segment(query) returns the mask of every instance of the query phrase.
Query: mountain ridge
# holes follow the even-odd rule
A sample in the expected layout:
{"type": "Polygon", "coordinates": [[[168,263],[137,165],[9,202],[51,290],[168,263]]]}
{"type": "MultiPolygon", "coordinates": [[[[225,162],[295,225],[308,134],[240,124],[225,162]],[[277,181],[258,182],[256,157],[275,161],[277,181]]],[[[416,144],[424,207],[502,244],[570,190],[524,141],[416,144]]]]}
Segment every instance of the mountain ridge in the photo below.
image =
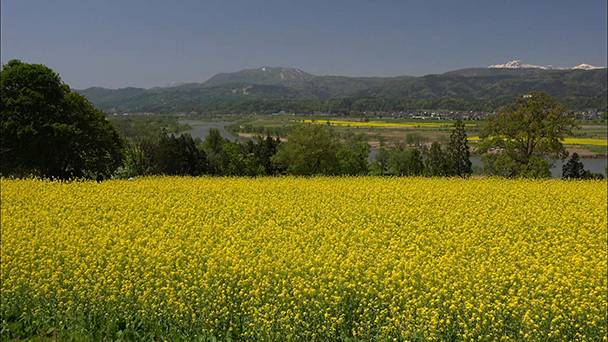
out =
{"type": "Polygon", "coordinates": [[[89,99],[96,107],[109,112],[163,112],[220,110],[224,108],[233,108],[234,103],[245,112],[267,111],[265,105],[271,102],[279,108],[289,101],[322,103],[336,99],[348,99],[348,103],[367,99],[381,108],[386,101],[416,102],[420,100],[441,102],[442,99],[473,103],[484,101],[498,107],[493,98],[514,98],[519,94],[534,91],[546,91],[559,99],[583,108],[604,108],[608,92],[606,68],[588,70],[584,66],[576,69],[506,68],[469,68],[422,76],[372,77],[316,76],[296,68],[265,67],[215,75],[203,83],[186,83],[164,88],[160,87],[148,89],[136,88],[110,89],[95,87],[77,91],[89,99]]]}
{"type": "Polygon", "coordinates": [[[504,64],[496,64],[488,66],[488,68],[509,69],[532,69],[555,70],[575,70],[579,69],[584,70],[589,70],[602,69],[606,67],[599,67],[583,63],[580,64],[571,68],[559,67],[555,67],[551,65],[546,66],[542,66],[530,64],[525,63],[520,60],[512,60],[504,64]]]}

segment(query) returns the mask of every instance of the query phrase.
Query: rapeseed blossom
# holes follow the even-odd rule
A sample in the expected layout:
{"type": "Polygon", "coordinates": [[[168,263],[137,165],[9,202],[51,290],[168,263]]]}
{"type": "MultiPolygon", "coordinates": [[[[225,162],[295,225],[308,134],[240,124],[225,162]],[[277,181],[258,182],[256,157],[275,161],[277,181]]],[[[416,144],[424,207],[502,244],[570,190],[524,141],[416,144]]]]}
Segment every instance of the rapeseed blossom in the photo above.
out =
{"type": "MultiPolygon", "coordinates": [[[[361,121],[337,120],[320,120],[298,119],[292,121],[296,122],[312,124],[327,125],[328,121],[330,126],[362,127],[430,127],[434,128],[447,127],[453,127],[453,123],[431,122],[397,122],[375,121],[369,121],[365,122],[361,121]]],[[[475,124],[468,123],[464,125],[466,126],[475,127],[479,125],[475,124]]]]}
{"type": "MultiPolygon", "coordinates": [[[[602,146],[606,146],[608,145],[608,141],[607,139],[595,138],[564,138],[561,142],[562,144],[567,145],[587,145],[602,146]]],[[[473,136],[468,138],[469,141],[479,141],[482,139],[481,138],[477,136],[473,136]]]]}
{"type": "Polygon", "coordinates": [[[1,180],[1,311],[4,330],[7,319],[18,320],[36,333],[52,326],[59,331],[89,332],[101,337],[132,336],[158,339],[164,336],[189,340],[213,335],[221,339],[318,341],[325,340],[462,341],[587,341],[605,340],[607,329],[606,227],[607,223],[606,181],[398,178],[199,178],[155,177],[131,181],[81,182],[54,182],[46,180],[1,180]]]}

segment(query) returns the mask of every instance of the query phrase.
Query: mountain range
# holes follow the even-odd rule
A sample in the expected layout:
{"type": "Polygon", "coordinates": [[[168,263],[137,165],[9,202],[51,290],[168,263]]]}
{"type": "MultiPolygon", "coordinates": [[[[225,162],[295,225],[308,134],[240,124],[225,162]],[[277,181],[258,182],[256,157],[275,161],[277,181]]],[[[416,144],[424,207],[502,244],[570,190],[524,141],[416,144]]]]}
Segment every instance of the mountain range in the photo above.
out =
{"type": "Polygon", "coordinates": [[[563,101],[568,102],[573,109],[606,108],[606,99],[608,92],[606,68],[598,68],[585,64],[569,69],[544,67],[526,64],[516,60],[502,65],[495,65],[485,68],[469,68],[418,77],[408,76],[384,77],[316,76],[296,68],[270,67],[266,66],[229,73],[219,73],[202,83],[189,83],[173,82],[168,87],[107,89],[95,87],[77,91],[89,99],[97,108],[110,112],[151,112],[155,113],[178,112],[252,112],[293,109],[294,102],[306,104],[306,111],[316,108],[321,110],[332,103],[348,103],[344,107],[353,108],[352,104],[366,100],[370,111],[381,104],[387,109],[386,103],[407,103],[427,106],[437,102],[448,103],[494,103],[483,108],[490,109],[514,98],[519,94],[534,91],[546,91],[563,101]]]}
{"type": "Polygon", "coordinates": [[[555,67],[551,65],[545,66],[541,66],[524,63],[519,60],[512,60],[505,64],[497,64],[489,66],[488,68],[514,69],[532,69],[555,70],[579,70],[577,69],[584,70],[588,70],[601,69],[604,67],[598,67],[583,63],[578,65],[571,68],[555,67]]]}

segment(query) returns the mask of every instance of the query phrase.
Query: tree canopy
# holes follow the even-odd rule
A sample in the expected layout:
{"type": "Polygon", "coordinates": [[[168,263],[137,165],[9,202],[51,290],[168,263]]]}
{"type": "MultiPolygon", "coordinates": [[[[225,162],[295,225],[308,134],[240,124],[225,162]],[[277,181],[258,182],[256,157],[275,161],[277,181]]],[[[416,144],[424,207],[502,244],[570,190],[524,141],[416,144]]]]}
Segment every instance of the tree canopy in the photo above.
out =
{"type": "MultiPolygon", "coordinates": [[[[562,104],[554,100],[551,96],[544,92],[533,92],[529,94],[520,95],[517,101],[502,108],[499,113],[488,117],[487,122],[480,136],[483,140],[477,152],[489,154],[484,157],[484,167],[492,173],[507,176],[520,176],[524,170],[528,173],[532,167],[541,166],[548,169],[548,163],[539,162],[536,158],[565,158],[568,153],[561,142],[566,135],[572,134],[572,130],[577,126],[574,121],[573,114],[562,104]]],[[[544,170],[541,174],[548,174],[544,170]]]]}
{"type": "Polygon", "coordinates": [[[322,126],[318,125],[307,125],[299,128],[289,135],[286,143],[281,143],[276,154],[273,158],[274,162],[280,165],[285,165],[288,169],[289,173],[297,175],[309,175],[322,174],[331,175],[340,173],[341,166],[339,161],[336,156],[341,147],[338,137],[329,130],[322,126]]]}
{"type": "Polygon", "coordinates": [[[3,65],[0,77],[1,103],[1,141],[2,175],[55,177],[65,179],[72,177],[92,176],[96,174],[110,175],[121,165],[123,158],[123,143],[118,133],[106,119],[105,114],[98,110],[88,101],[77,93],[71,92],[69,86],[63,83],[59,75],[44,65],[24,63],[18,60],[11,60],[8,64],[3,65]]]}

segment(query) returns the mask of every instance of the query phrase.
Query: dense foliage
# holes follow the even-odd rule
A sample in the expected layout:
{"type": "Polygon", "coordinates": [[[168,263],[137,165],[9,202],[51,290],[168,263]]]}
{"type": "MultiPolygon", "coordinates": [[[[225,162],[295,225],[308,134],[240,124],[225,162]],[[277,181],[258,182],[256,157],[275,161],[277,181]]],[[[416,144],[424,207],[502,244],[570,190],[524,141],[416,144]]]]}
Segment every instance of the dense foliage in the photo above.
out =
{"type": "Polygon", "coordinates": [[[480,137],[482,141],[478,149],[479,153],[487,153],[484,157],[484,166],[489,173],[511,177],[516,176],[541,177],[550,176],[550,163],[544,158],[565,158],[568,154],[562,142],[566,135],[572,135],[572,130],[577,127],[574,121],[573,114],[567,108],[545,92],[533,92],[529,94],[520,95],[516,102],[502,108],[498,114],[489,116],[480,137]]]}
{"type": "Polygon", "coordinates": [[[152,137],[157,136],[161,133],[178,133],[192,128],[188,124],[179,124],[179,120],[177,116],[163,115],[142,115],[134,116],[128,115],[124,116],[116,115],[109,115],[108,119],[112,125],[113,125],[123,138],[130,139],[136,139],[146,137],[152,137]]]}
{"type": "MultiPolygon", "coordinates": [[[[284,140],[270,136],[257,135],[254,139],[242,143],[234,142],[222,137],[218,129],[211,129],[203,142],[192,138],[189,134],[169,135],[163,132],[156,136],[132,137],[127,140],[127,156],[125,164],[115,175],[119,178],[152,175],[182,175],[251,176],[274,175],[366,175],[371,174],[409,176],[424,175],[435,176],[467,176],[471,174],[469,155],[462,152],[468,150],[466,135],[459,131],[462,127],[457,124],[453,134],[464,139],[458,140],[458,148],[449,148],[443,151],[439,142],[434,143],[440,148],[434,150],[431,157],[419,138],[412,137],[412,141],[416,143],[417,148],[409,148],[402,144],[391,146],[384,145],[371,164],[368,160],[371,149],[366,134],[353,134],[350,130],[341,135],[324,125],[304,125],[293,129],[284,140]],[[441,171],[425,171],[424,159],[433,157],[443,160],[441,171]],[[470,171],[466,172],[455,167],[457,161],[470,171]]],[[[427,163],[428,169],[437,167],[427,163]]]]}
{"type": "Polygon", "coordinates": [[[0,154],[2,175],[58,177],[64,179],[72,177],[93,177],[99,174],[110,176],[123,161],[123,143],[118,133],[106,119],[105,114],[97,110],[84,97],[72,92],[51,69],[39,64],[28,64],[12,59],[8,64],[3,65],[0,78],[1,116],[0,136],[1,142],[0,154]]]}
{"type": "Polygon", "coordinates": [[[37,180],[1,180],[1,340],[46,335],[91,336],[91,340],[203,340],[296,341],[601,341],[607,334],[606,226],[608,213],[605,181],[405,178],[152,178],[124,181],[62,183],[37,180]]]}
{"type": "MultiPolygon", "coordinates": [[[[583,163],[579,159],[579,154],[574,152],[568,162],[563,165],[562,170],[562,177],[566,179],[602,179],[605,177],[600,173],[594,173],[588,170],[585,170],[583,163]]],[[[608,165],[606,168],[606,172],[608,175],[608,165]]]]}

